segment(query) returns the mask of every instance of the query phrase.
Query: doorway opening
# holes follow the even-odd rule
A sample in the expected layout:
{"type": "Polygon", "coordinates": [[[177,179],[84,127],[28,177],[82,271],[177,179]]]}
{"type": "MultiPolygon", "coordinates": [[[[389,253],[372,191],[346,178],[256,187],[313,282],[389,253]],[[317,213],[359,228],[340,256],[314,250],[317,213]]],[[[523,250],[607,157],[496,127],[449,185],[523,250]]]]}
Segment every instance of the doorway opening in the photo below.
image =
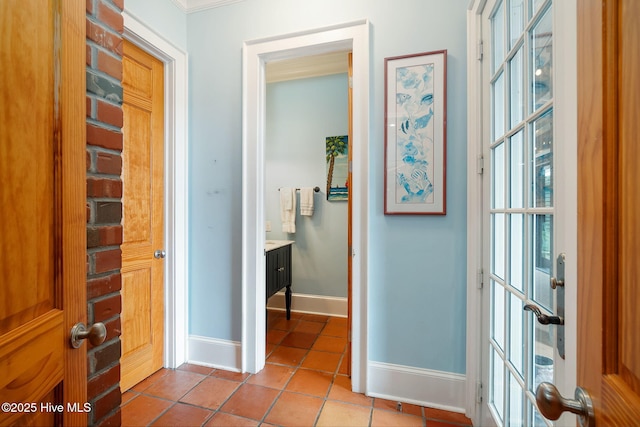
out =
{"type": "Polygon", "coordinates": [[[265,365],[265,261],[264,257],[265,229],[265,107],[266,93],[265,64],[272,61],[349,50],[353,52],[353,130],[352,197],[353,241],[351,250],[353,267],[352,272],[352,387],[354,391],[366,392],[367,330],[367,255],[368,203],[369,57],[369,22],[364,20],[356,22],[244,43],[243,54],[243,237],[242,244],[243,256],[242,371],[254,373],[260,371],[265,365]]]}

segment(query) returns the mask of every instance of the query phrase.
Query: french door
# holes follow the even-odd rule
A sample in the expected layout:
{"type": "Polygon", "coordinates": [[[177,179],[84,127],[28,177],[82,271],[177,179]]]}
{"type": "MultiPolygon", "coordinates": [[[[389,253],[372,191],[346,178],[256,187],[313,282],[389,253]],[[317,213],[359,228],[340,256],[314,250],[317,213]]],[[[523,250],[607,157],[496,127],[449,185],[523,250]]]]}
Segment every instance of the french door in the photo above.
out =
{"type": "Polygon", "coordinates": [[[542,381],[554,382],[554,378],[564,377],[565,362],[558,345],[558,333],[564,333],[564,326],[540,324],[533,313],[537,308],[542,316],[557,316],[557,293],[550,285],[558,258],[564,250],[563,234],[558,231],[558,194],[559,180],[557,151],[560,143],[555,138],[556,110],[554,52],[554,3],[560,0],[488,0],[482,13],[483,136],[482,147],[484,162],[483,191],[483,268],[484,274],[483,303],[482,374],[483,392],[481,416],[482,425],[515,426],[546,426],[552,424],[539,414],[535,401],[535,390],[542,381]]]}

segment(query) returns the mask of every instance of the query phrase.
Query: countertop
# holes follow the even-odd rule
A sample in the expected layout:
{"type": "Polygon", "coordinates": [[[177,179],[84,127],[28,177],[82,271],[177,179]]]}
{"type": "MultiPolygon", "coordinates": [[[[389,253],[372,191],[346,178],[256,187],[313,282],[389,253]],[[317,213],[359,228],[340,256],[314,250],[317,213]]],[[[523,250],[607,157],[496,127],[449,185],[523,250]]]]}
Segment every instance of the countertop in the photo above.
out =
{"type": "Polygon", "coordinates": [[[271,240],[269,239],[265,241],[265,253],[279,248],[285,246],[289,245],[294,243],[296,241],[290,240],[271,240]]]}

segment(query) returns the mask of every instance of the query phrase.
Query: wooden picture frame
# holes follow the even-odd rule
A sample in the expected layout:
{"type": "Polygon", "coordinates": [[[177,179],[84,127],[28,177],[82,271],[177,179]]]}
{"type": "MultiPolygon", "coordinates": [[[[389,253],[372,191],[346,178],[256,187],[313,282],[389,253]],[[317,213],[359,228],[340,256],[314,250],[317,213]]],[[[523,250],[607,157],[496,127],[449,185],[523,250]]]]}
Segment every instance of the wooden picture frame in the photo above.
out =
{"type": "Polygon", "coordinates": [[[385,183],[384,210],[385,215],[446,215],[446,68],[447,50],[431,52],[385,58],[385,144],[384,179],[385,183]]]}

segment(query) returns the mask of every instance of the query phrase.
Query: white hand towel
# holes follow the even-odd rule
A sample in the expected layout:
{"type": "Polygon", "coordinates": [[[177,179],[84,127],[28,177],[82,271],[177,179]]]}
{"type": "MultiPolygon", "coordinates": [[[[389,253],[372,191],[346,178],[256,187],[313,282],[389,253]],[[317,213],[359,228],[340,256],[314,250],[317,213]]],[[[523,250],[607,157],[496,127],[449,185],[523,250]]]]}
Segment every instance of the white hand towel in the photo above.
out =
{"type": "Polygon", "coordinates": [[[295,233],[296,199],[295,188],[280,188],[280,204],[282,227],[282,231],[286,233],[295,233]]]}
{"type": "Polygon", "coordinates": [[[307,187],[305,188],[301,188],[300,193],[300,214],[303,216],[312,216],[314,212],[314,189],[311,187],[307,187]]]}

